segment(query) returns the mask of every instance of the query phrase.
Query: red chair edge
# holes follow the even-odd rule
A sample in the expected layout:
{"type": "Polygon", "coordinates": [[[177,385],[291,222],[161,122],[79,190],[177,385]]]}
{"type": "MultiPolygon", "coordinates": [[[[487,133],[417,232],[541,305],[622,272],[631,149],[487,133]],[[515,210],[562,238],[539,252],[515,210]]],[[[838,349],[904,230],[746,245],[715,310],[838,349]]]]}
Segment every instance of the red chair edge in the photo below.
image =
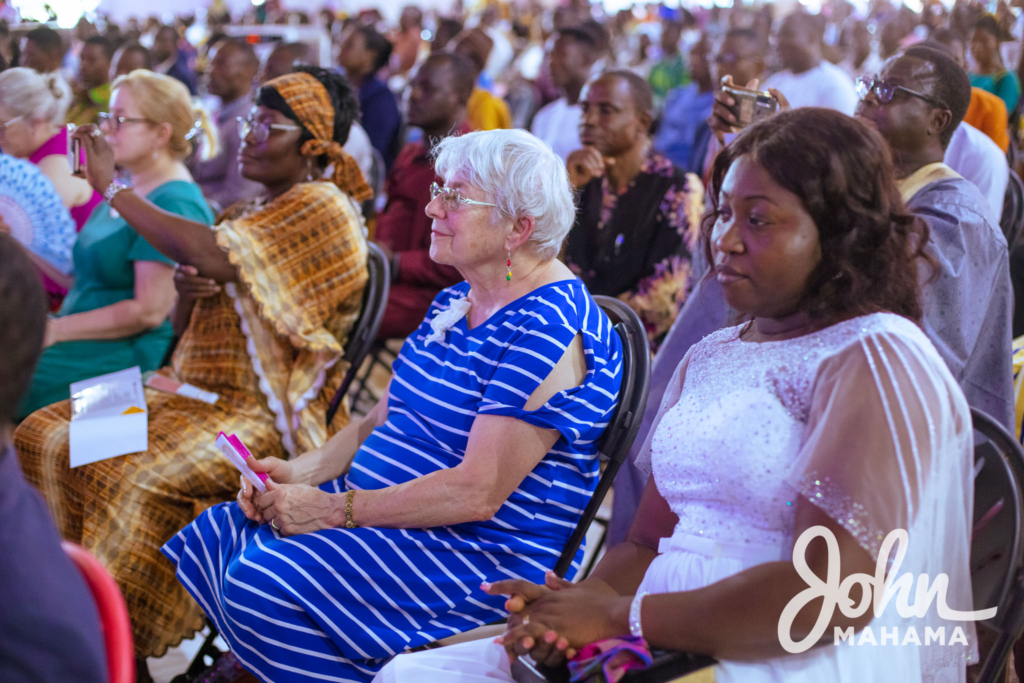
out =
{"type": "Polygon", "coordinates": [[[126,604],[118,586],[102,564],[90,553],[80,546],[68,541],[62,541],[62,548],[81,573],[97,605],[103,633],[110,683],[135,683],[135,660],[132,630],[126,604]]]}

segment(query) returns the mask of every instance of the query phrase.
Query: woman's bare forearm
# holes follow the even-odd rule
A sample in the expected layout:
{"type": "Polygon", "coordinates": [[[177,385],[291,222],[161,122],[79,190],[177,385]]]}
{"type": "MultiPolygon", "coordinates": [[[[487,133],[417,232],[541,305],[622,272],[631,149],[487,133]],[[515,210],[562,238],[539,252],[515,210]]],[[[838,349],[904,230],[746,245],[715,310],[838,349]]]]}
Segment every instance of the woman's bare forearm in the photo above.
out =
{"type": "Polygon", "coordinates": [[[303,483],[313,486],[338,478],[347,472],[359,448],[377,426],[382,425],[386,419],[389,394],[388,390],[366,416],[352,419],[349,424],[335,434],[321,447],[302,455],[294,461],[295,473],[292,483],[303,483]]]}
{"type": "Polygon", "coordinates": [[[158,319],[136,300],[128,299],[94,310],[56,318],[49,323],[53,326],[53,343],[91,339],[118,339],[142,333],[159,325],[162,319],[158,319]]]}
{"type": "Polygon", "coordinates": [[[111,205],[120,213],[121,217],[161,253],[176,262],[194,266],[201,276],[208,277],[221,282],[234,282],[237,278],[237,271],[217,244],[213,230],[207,225],[161,209],[130,189],[117,193],[111,205]]]}
{"type": "Polygon", "coordinates": [[[627,596],[635,595],[651,562],[657,557],[657,552],[652,548],[632,542],[626,541],[609,550],[594,569],[590,576],[581,583],[599,589],[606,587],[618,595],[627,596]]]}

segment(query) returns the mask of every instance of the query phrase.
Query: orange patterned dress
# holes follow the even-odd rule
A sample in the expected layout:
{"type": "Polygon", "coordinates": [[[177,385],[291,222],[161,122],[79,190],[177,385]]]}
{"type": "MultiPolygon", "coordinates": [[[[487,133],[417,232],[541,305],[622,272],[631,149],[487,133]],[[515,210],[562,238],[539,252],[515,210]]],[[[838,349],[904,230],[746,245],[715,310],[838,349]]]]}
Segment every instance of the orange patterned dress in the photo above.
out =
{"type": "MultiPolygon", "coordinates": [[[[367,250],[360,213],[351,199],[329,182],[302,183],[265,205],[235,205],[222,216],[215,228],[218,243],[238,268],[240,279],[215,296],[198,301],[170,366],[160,372],[220,395],[215,405],[147,388],[149,450],[70,469],[68,455],[69,400],[35,411],[15,432],[15,442],[26,477],[43,493],[64,538],[77,542],[98,557],[119,583],[132,617],[136,654],[140,657],[160,656],[203,625],[203,612],[175,578],[173,565],[159,552],[162,545],[208,507],[235,497],[240,475],[213,444],[218,432],[236,433],[256,456],[292,457],[320,445],[329,437],[323,415],[347,368],[341,358],[345,340],[360,311],[367,250]]],[[[333,422],[332,431],[348,422],[344,409],[333,422]]]]}

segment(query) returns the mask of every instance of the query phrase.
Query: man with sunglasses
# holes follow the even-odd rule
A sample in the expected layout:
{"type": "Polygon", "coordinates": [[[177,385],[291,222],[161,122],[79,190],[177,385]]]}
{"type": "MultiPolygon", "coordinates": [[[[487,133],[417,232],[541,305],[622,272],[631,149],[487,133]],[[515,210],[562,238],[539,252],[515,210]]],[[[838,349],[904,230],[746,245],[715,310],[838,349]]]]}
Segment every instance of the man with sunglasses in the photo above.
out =
{"type": "Polygon", "coordinates": [[[992,415],[1008,428],[1013,429],[1013,394],[1011,360],[1011,320],[1012,300],[1006,241],[984,197],[975,186],[943,162],[947,147],[969,104],[972,89],[966,74],[948,54],[925,46],[915,46],[886,62],[879,77],[860,82],[861,99],[855,115],[876,128],[890,146],[900,191],[909,210],[927,223],[931,232],[927,249],[938,265],[934,275],[926,265],[921,274],[924,329],[965,393],[969,404],[992,415]]]}

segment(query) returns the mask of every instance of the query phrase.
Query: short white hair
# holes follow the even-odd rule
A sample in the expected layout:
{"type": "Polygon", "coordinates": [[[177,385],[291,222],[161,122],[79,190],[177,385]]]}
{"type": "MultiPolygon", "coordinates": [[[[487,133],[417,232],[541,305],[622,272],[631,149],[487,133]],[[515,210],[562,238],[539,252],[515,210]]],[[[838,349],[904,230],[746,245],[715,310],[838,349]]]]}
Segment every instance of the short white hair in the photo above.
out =
{"type": "Polygon", "coordinates": [[[573,194],[564,162],[535,136],[523,130],[494,130],[449,137],[436,146],[435,171],[447,184],[457,177],[486,193],[497,206],[498,210],[514,219],[529,216],[535,220],[535,228],[529,242],[542,261],[557,258],[565,238],[575,221],[573,194]]]}
{"type": "Polygon", "coordinates": [[[41,121],[56,125],[63,124],[67,109],[67,104],[57,83],[29,68],[18,67],[8,69],[0,73],[0,104],[14,116],[20,116],[31,121],[41,121]]]}

